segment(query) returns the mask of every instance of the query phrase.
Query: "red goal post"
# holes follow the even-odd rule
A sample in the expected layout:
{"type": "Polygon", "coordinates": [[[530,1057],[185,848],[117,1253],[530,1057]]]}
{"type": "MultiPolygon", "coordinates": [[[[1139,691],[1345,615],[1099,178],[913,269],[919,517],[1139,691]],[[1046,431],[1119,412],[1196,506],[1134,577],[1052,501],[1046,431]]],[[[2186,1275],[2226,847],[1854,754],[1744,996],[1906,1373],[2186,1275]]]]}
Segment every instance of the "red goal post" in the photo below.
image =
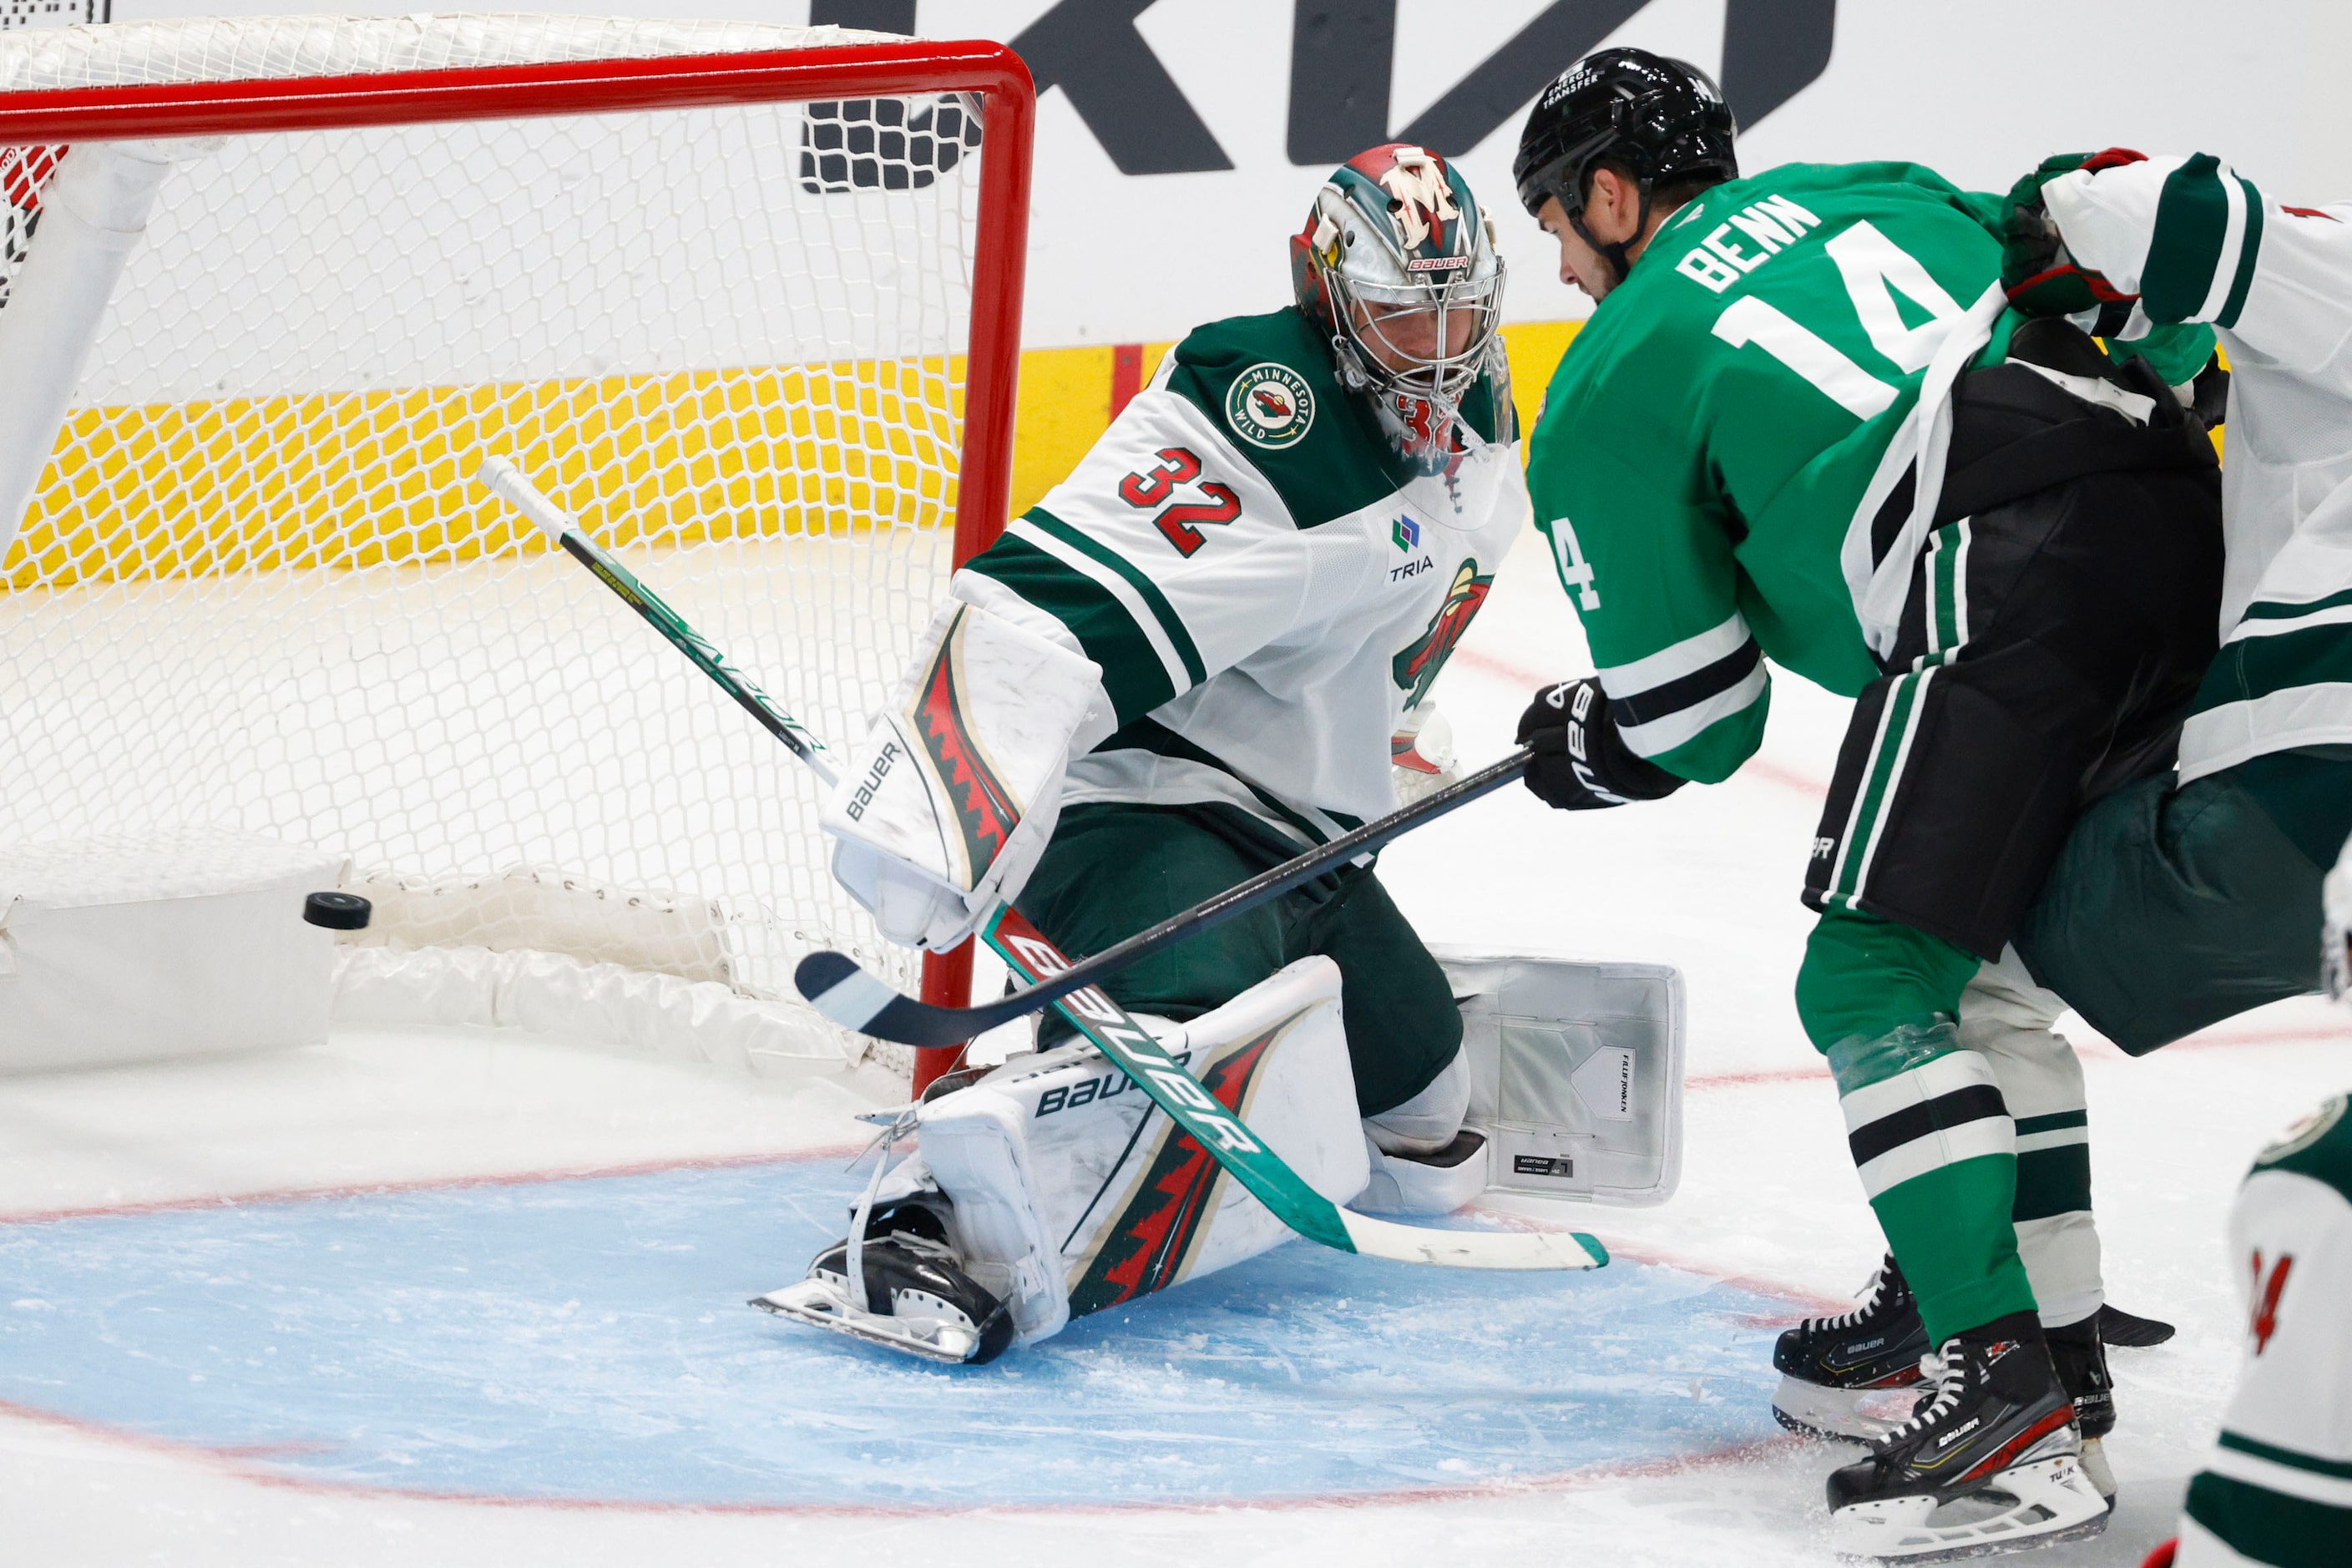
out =
{"type": "MultiPolygon", "coordinates": [[[[0,148],[278,132],[335,131],[446,122],[943,93],[975,93],[982,102],[985,141],[973,249],[961,443],[955,478],[952,561],[960,566],[1003,531],[1008,502],[1035,109],[1034,85],[1020,57],[998,42],[901,40],[754,51],[591,59],[337,75],[172,81],[0,92],[0,148]]],[[[959,1005],[969,1000],[973,966],[969,942],[954,953],[925,956],[922,988],[926,1000],[959,1005]]],[[[917,1091],[950,1064],[954,1050],[919,1052],[913,1074],[917,1091]]],[[[14,517],[0,520],[0,556],[5,556],[14,517]]],[[[838,746],[855,736],[824,737],[838,746]]]]}

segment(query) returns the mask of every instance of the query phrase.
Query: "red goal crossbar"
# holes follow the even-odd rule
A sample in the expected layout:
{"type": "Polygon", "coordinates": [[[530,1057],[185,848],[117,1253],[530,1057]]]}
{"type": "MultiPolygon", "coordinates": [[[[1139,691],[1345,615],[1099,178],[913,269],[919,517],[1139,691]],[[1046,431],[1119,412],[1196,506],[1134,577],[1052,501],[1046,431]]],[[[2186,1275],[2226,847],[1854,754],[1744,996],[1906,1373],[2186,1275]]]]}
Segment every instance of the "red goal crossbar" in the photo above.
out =
{"type": "MultiPolygon", "coordinates": [[[[312,130],[965,91],[982,95],[983,147],[952,559],[959,566],[1001,533],[1008,505],[1035,109],[1034,85],[1023,59],[1001,43],[908,41],[803,49],[533,64],[336,76],[131,85],[0,93],[0,146],[312,130]]],[[[925,957],[922,999],[961,1007],[971,1001],[972,945],[925,957]]],[[[961,1048],[919,1050],[912,1085],[917,1093],[953,1064],[961,1048]]]]}

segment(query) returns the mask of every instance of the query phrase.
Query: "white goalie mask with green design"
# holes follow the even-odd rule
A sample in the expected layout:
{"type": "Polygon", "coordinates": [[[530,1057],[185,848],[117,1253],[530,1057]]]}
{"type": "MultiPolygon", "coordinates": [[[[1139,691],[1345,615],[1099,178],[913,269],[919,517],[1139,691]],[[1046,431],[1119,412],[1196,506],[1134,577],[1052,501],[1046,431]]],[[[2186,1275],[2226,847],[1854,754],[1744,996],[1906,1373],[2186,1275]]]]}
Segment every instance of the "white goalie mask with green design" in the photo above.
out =
{"type": "Polygon", "coordinates": [[[1505,275],[1490,227],[1466,182],[1442,156],[1408,143],[1389,143],[1366,151],[1339,166],[1318,193],[1305,227],[1292,241],[1294,284],[1300,308],[1328,333],[1338,373],[1345,386],[1431,405],[1425,426],[1450,427],[1459,401],[1484,371],[1496,346],[1505,275]]]}

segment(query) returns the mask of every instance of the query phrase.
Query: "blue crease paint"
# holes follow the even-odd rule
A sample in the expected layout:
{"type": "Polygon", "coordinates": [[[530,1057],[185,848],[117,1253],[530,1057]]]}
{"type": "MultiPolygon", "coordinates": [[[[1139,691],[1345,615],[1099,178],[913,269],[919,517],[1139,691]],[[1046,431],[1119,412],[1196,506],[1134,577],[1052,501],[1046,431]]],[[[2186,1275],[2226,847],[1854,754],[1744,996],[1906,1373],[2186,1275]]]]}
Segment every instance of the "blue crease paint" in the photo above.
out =
{"type": "Polygon", "coordinates": [[[842,1229],[858,1183],[832,1163],[785,1163],[75,1218],[0,1227],[0,1400],[218,1451],[306,1481],[486,1497],[698,1506],[960,1507],[1235,1502],[1512,1484],[1595,1465],[1671,1461],[1771,1436],[1769,1340],[1787,1303],[1683,1270],[1625,1262],[1579,1276],[1480,1274],[1415,1268],[1292,1244],[1221,1274],[1076,1322],[1058,1337],[977,1369],[921,1364],[749,1310],[746,1298],[790,1280],[842,1229]]]}

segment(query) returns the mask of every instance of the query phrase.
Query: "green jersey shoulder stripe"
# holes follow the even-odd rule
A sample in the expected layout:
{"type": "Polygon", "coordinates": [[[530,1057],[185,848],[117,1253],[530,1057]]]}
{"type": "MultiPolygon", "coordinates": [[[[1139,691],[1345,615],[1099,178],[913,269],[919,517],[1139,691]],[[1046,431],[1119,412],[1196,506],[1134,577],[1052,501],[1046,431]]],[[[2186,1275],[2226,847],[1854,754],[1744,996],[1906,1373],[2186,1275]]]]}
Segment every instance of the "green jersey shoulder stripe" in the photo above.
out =
{"type": "Polygon", "coordinates": [[[2208,154],[2199,153],[2186,160],[2165,178],[2141,279],[2142,306],[2151,320],[2161,322],[2211,321],[2224,328],[2235,327],[2254,274],[2263,228],[2263,204],[2258,190],[2208,154]]]}
{"type": "Polygon", "coordinates": [[[1039,506],[1026,514],[1020,523],[1064,544],[1114,573],[1128,584],[1147,607],[1181,664],[1187,679],[1179,690],[1207,679],[1199,650],[1183,622],[1159,586],[1119,552],[1060,521],[1039,506]]]}
{"type": "Polygon", "coordinates": [[[1131,592],[1123,600],[1105,584],[1118,581],[1114,574],[1073,563],[1066,547],[1044,548],[1016,522],[987,551],[972,559],[963,570],[990,579],[1062,624],[1103,671],[1104,688],[1118,714],[1146,712],[1176,696],[1183,669],[1162,637],[1156,643],[1146,628],[1158,629],[1131,592]]]}

